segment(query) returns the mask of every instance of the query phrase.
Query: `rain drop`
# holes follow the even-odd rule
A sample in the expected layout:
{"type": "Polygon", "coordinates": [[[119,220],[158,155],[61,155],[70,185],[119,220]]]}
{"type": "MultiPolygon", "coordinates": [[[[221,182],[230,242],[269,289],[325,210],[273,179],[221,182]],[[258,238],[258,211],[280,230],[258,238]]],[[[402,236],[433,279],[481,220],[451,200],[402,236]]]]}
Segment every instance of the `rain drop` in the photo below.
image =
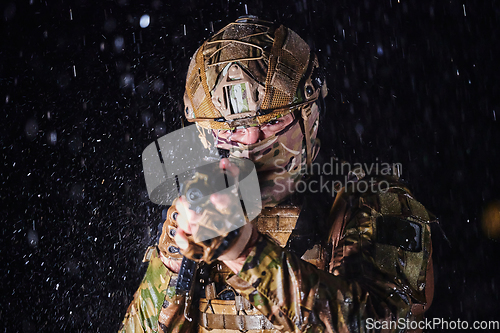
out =
{"type": "Polygon", "coordinates": [[[81,137],[78,135],[73,135],[69,138],[68,147],[73,153],[78,153],[76,152],[80,151],[83,146],[83,143],[81,137]]]}
{"type": "Polygon", "coordinates": [[[355,130],[359,137],[361,137],[364,131],[364,128],[362,124],[358,123],[357,125],[356,123],[355,130]]]}
{"type": "Polygon", "coordinates": [[[39,129],[36,119],[32,118],[30,118],[27,122],[25,126],[25,133],[29,140],[30,139],[34,139],[38,133],[38,129],[39,129]]]}
{"type": "Polygon", "coordinates": [[[31,247],[36,248],[38,245],[39,238],[38,234],[35,230],[31,229],[30,229],[27,234],[28,242],[31,247]]]}
{"type": "Polygon", "coordinates": [[[149,26],[150,22],[150,16],[146,14],[142,16],[141,16],[140,20],[140,24],[141,28],[145,28],[149,26]]]}
{"type": "Polygon", "coordinates": [[[57,142],[57,133],[56,131],[52,131],[48,133],[48,142],[53,145],[55,145],[57,142]]]}
{"type": "Polygon", "coordinates": [[[134,77],[132,74],[128,73],[121,76],[120,87],[123,88],[129,88],[134,89],[134,77]]]}
{"type": "Polygon", "coordinates": [[[154,130],[157,137],[160,137],[166,134],[167,130],[166,125],[162,122],[156,124],[154,130]]]}
{"type": "Polygon", "coordinates": [[[121,36],[119,36],[115,38],[114,43],[115,49],[118,53],[119,52],[123,51],[124,47],[124,38],[121,36]]]}
{"type": "Polygon", "coordinates": [[[146,111],[142,112],[141,116],[143,123],[146,127],[150,127],[149,126],[152,116],[152,115],[149,111],[146,111]]]}
{"type": "Polygon", "coordinates": [[[164,86],[164,82],[160,79],[156,79],[153,83],[153,90],[158,93],[162,93],[163,91],[164,86]]]}

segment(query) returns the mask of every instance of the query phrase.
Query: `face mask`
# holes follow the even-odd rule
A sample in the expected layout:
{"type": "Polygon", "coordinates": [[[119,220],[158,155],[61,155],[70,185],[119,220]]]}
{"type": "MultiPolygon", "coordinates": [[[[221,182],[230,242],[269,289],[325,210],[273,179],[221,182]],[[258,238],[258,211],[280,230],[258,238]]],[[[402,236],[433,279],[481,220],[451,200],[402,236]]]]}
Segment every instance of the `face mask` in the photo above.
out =
{"type": "MultiPolygon", "coordinates": [[[[257,171],[262,197],[262,202],[263,206],[272,207],[286,199],[289,195],[295,191],[295,186],[304,174],[306,166],[306,148],[304,142],[304,137],[299,122],[296,118],[291,124],[279,132],[263,140],[253,144],[247,145],[237,142],[229,141],[221,138],[217,138],[217,147],[223,149],[229,150],[231,156],[237,158],[244,158],[249,159],[254,162],[257,171]]],[[[313,126],[307,126],[309,131],[311,131],[311,145],[313,148],[312,155],[314,158],[319,150],[319,140],[315,140],[316,137],[319,119],[319,114],[314,111],[309,123],[313,126]]]]}

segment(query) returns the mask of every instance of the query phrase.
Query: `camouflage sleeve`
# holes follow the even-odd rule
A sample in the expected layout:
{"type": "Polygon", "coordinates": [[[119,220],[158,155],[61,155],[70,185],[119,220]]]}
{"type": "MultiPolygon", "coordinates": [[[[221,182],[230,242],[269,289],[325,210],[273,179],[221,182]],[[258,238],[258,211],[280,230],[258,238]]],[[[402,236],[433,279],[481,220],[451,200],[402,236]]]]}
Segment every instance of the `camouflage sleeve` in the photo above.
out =
{"type": "Polygon", "coordinates": [[[134,294],[134,298],[128,308],[120,329],[119,333],[128,333],[157,332],[158,328],[158,320],[160,311],[162,307],[171,278],[176,275],[166,268],[159,257],[158,252],[154,249],[150,259],[147,271],[138,289],[134,294]]]}
{"type": "MultiPolygon", "coordinates": [[[[320,270],[277,245],[265,236],[261,236],[238,274],[228,279],[228,283],[245,297],[269,319],[276,329],[283,331],[319,331],[354,332],[365,331],[369,320],[385,321],[414,320],[412,313],[417,312],[415,306],[426,303],[426,270],[430,257],[430,229],[425,220],[423,206],[409,198],[405,193],[393,193],[381,198],[377,195],[371,197],[359,198],[360,205],[349,209],[345,216],[344,225],[330,268],[331,273],[320,270]],[[391,237],[397,231],[402,230],[402,237],[391,237]],[[409,239],[417,240],[411,244],[403,243],[409,239]],[[370,205],[370,200],[376,201],[378,206],[370,205]],[[412,230],[419,235],[411,235],[412,230]]],[[[398,331],[399,326],[390,330],[398,331]]]]}
{"type": "MultiPolygon", "coordinates": [[[[368,295],[364,294],[359,283],[319,270],[314,266],[288,252],[265,237],[261,237],[239,274],[230,278],[227,282],[245,297],[271,321],[275,328],[285,332],[322,331],[337,332],[348,327],[361,327],[363,318],[363,306],[368,295]]],[[[408,308],[403,299],[397,296],[387,300],[400,309],[403,316],[408,308]]]]}

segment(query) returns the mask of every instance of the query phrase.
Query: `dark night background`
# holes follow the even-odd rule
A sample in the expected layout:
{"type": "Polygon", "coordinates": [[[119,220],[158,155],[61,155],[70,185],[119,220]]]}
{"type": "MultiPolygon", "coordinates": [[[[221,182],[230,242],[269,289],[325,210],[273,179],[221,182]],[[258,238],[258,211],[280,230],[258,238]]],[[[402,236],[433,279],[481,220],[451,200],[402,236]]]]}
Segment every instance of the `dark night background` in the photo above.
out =
{"type": "Polygon", "coordinates": [[[163,209],[149,202],[142,174],[141,153],[155,138],[179,127],[185,74],[190,56],[208,35],[247,12],[283,24],[298,32],[317,52],[329,82],[328,111],[324,124],[323,152],[357,162],[386,161],[402,163],[403,176],[418,199],[440,218],[440,224],[450,242],[435,232],[434,249],[436,292],[428,317],[468,320],[500,320],[498,303],[500,295],[499,242],[488,238],[481,228],[481,214],[486,204],[500,198],[498,192],[499,114],[499,38],[500,12],[499,1],[422,1],[408,0],[236,2],[232,0],[210,2],[157,0],[77,1],[4,0],[0,6],[0,87],[1,211],[0,332],[115,332],[146,268],[140,261],[147,246],[154,242],[163,209]],[[146,13],[152,18],[148,27],[141,28],[138,20],[146,13]]]}

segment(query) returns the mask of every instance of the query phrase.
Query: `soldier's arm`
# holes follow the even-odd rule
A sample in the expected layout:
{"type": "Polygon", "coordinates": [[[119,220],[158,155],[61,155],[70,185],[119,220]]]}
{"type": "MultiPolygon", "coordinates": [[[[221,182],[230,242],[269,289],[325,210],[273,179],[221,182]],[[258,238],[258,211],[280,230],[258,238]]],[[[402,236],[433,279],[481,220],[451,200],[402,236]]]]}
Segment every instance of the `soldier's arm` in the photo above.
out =
{"type": "Polygon", "coordinates": [[[128,308],[120,329],[119,333],[132,333],[153,332],[157,330],[158,326],[158,321],[159,311],[162,307],[169,286],[170,280],[174,273],[167,269],[162,262],[156,250],[152,251],[147,271],[128,308]]]}
{"type": "MultiPolygon", "coordinates": [[[[269,319],[276,328],[285,331],[306,331],[310,329],[332,331],[338,331],[344,328],[355,331],[357,327],[364,326],[363,322],[366,318],[365,309],[370,295],[364,290],[361,283],[328,273],[320,270],[277,245],[265,237],[261,236],[239,273],[228,279],[228,283],[246,298],[269,319]]],[[[385,300],[388,306],[397,309],[397,317],[405,317],[409,308],[405,294],[402,290],[392,289],[394,296],[385,300]]],[[[379,290],[380,294],[385,295],[388,290],[379,290]]]]}
{"type": "Polygon", "coordinates": [[[147,272],[137,291],[128,309],[119,332],[122,333],[135,333],[152,332],[171,333],[190,332],[193,324],[193,320],[190,321],[185,317],[193,314],[185,313],[186,309],[186,300],[184,296],[175,294],[175,289],[177,274],[171,271],[162,263],[156,250],[151,255],[147,272]]]}
{"type": "MultiPolygon", "coordinates": [[[[361,198],[361,205],[351,208],[351,215],[336,249],[337,263],[331,266],[331,273],[322,271],[285,250],[262,235],[246,257],[237,274],[228,280],[228,283],[243,295],[271,321],[276,328],[291,331],[303,331],[312,328],[317,329],[358,331],[359,327],[366,326],[367,320],[385,320],[412,319],[412,313],[416,313],[429,302],[426,298],[426,276],[430,258],[430,231],[425,221],[429,219],[421,205],[403,192],[395,191],[381,197],[378,194],[361,198]],[[376,231],[377,227],[381,230],[385,222],[386,227],[392,228],[398,223],[410,223],[407,229],[421,227],[419,237],[420,245],[397,244],[397,239],[389,240],[376,231]]],[[[235,262],[234,268],[240,268],[235,262]]]]}
{"type": "MultiPolygon", "coordinates": [[[[158,330],[167,332],[166,325],[171,322],[183,321],[183,299],[175,295],[175,284],[182,256],[173,240],[177,227],[175,209],[171,207],[167,212],[167,218],[163,225],[162,232],[157,247],[150,247],[146,253],[144,261],[149,261],[148,269],[138,289],[134,295],[134,298],[128,308],[120,330],[121,333],[157,332],[158,330]]],[[[170,327],[183,327],[178,323],[170,327]]]]}

